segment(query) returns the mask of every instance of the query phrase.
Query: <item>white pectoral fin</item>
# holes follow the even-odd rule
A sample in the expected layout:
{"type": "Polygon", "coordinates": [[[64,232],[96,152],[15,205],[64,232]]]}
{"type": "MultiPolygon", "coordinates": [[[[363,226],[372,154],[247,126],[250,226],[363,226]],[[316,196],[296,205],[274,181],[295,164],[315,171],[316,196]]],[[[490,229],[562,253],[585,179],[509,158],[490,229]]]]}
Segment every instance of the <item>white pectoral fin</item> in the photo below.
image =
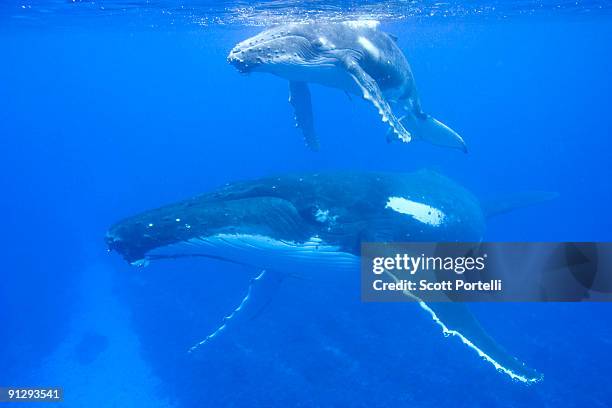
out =
{"type": "Polygon", "coordinates": [[[532,384],[541,381],[543,376],[514,357],[492,339],[481,326],[465,304],[450,302],[442,302],[426,303],[419,300],[419,305],[430,314],[435,323],[440,326],[445,336],[457,337],[469,348],[473,350],[485,361],[493,365],[498,371],[507,375],[513,380],[527,384],[532,384]]]}
{"type": "Polygon", "coordinates": [[[347,71],[361,90],[364,98],[372,103],[376,108],[381,116],[382,120],[388,124],[399,139],[404,142],[410,142],[412,138],[411,134],[404,127],[392,112],[391,108],[383,96],[382,92],[374,79],[367,73],[363,69],[355,59],[349,57],[344,60],[344,64],[347,71]]]}
{"type": "Polygon", "coordinates": [[[228,327],[237,325],[248,320],[254,319],[270,302],[285,275],[273,271],[265,270],[261,270],[251,279],[245,294],[241,299],[238,305],[228,314],[223,318],[220,324],[205,337],[190,348],[188,352],[193,353],[217,338],[226,331],[228,327]]]}
{"type": "MultiPolygon", "coordinates": [[[[530,368],[512,355],[494,340],[479,323],[466,304],[451,301],[446,294],[441,293],[437,301],[425,302],[414,292],[406,290],[403,294],[415,300],[422,309],[429,314],[434,323],[440,327],[444,336],[457,338],[466,346],[477,354],[482,359],[493,366],[497,371],[506,375],[513,380],[526,384],[533,384],[543,380],[543,375],[530,368]]],[[[386,275],[397,283],[401,280],[393,273],[386,270],[386,275]]]]}
{"type": "Polygon", "coordinates": [[[295,116],[296,126],[302,130],[305,142],[308,148],[314,151],[319,150],[319,141],[315,131],[314,126],[312,107],[310,91],[307,83],[299,81],[289,81],[290,95],[289,101],[294,110],[295,116]]]}

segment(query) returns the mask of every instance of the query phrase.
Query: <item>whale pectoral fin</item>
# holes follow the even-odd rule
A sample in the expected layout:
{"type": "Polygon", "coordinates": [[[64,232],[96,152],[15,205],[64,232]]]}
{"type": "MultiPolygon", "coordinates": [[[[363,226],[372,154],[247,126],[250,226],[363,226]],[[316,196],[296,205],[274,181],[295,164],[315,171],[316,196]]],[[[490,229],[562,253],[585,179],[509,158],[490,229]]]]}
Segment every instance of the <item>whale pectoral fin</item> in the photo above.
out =
{"type": "Polygon", "coordinates": [[[410,142],[412,138],[411,134],[404,127],[395,116],[386,100],[384,98],[382,92],[374,79],[368,74],[364,70],[354,58],[346,58],[344,61],[345,68],[361,90],[364,98],[369,101],[375,106],[382,118],[383,122],[387,122],[400,141],[406,142],[410,142]]]}
{"type": "Polygon", "coordinates": [[[498,344],[489,336],[476,319],[465,304],[450,302],[426,303],[419,300],[419,305],[430,314],[432,318],[442,329],[444,335],[457,337],[467,346],[478,354],[481,358],[494,366],[498,371],[507,375],[513,380],[527,384],[531,384],[541,381],[543,376],[514,357],[498,344]]]}
{"type": "Polygon", "coordinates": [[[267,307],[281,282],[285,276],[275,271],[263,270],[251,279],[246,292],[237,307],[223,318],[220,324],[205,337],[200,341],[193,345],[187,352],[194,353],[202,347],[216,339],[231,326],[235,326],[245,321],[254,319],[267,307]]]}
{"type": "MultiPolygon", "coordinates": [[[[528,384],[536,383],[542,380],[543,376],[517,359],[497,343],[485,330],[474,316],[466,304],[451,301],[444,293],[440,293],[440,301],[432,302],[425,302],[414,292],[406,290],[403,294],[416,301],[421,308],[429,314],[435,324],[439,326],[446,337],[456,337],[465,345],[472,350],[481,358],[492,365],[499,372],[506,374],[513,380],[528,384]]],[[[401,277],[397,276],[395,272],[386,271],[386,276],[399,284],[401,277]]]]}
{"type": "Polygon", "coordinates": [[[289,101],[293,107],[295,115],[296,126],[302,130],[307,147],[314,151],[319,150],[319,141],[314,129],[311,97],[308,85],[306,82],[296,81],[289,81],[290,94],[289,101]]]}

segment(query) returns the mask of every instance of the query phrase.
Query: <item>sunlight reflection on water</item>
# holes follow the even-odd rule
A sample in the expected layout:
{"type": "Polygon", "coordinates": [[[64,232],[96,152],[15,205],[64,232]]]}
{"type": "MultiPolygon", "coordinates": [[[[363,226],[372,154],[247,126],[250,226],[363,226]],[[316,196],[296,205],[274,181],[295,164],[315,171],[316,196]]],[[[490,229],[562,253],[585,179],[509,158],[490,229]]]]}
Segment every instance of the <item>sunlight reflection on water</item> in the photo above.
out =
{"type": "Polygon", "coordinates": [[[490,18],[505,18],[523,15],[568,13],[573,14],[593,14],[608,13],[612,8],[612,3],[600,0],[573,1],[561,0],[540,0],[500,1],[493,0],[467,1],[450,0],[445,1],[401,0],[382,1],[378,0],[352,1],[322,0],[297,1],[293,0],[241,1],[188,0],[182,1],[157,0],[12,0],[0,5],[0,16],[24,20],[43,21],[62,16],[77,17],[81,21],[85,18],[131,16],[145,20],[146,24],[154,26],[165,26],[185,23],[203,26],[218,25],[232,25],[265,26],[290,22],[335,21],[362,19],[372,19],[388,21],[403,20],[409,18],[445,18],[471,16],[484,16],[490,18]]]}

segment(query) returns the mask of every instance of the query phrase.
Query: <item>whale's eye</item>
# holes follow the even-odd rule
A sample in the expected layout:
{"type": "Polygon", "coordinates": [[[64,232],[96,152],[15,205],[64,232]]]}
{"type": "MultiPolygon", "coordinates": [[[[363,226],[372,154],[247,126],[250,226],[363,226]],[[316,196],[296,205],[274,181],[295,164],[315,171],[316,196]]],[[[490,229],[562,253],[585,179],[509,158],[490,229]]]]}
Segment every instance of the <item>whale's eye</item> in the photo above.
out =
{"type": "Polygon", "coordinates": [[[312,43],[313,46],[319,48],[321,48],[323,46],[323,42],[319,39],[315,39],[312,43]]]}

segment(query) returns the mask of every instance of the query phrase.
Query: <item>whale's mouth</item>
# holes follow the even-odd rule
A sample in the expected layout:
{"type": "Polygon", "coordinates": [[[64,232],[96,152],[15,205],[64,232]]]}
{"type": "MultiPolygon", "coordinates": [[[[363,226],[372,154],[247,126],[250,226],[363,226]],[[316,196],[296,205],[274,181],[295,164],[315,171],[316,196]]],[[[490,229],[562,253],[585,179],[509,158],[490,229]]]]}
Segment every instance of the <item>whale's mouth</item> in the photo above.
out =
{"type": "Polygon", "coordinates": [[[145,267],[153,262],[183,258],[199,258],[257,268],[294,271],[305,270],[311,272],[315,270],[354,271],[358,269],[358,257],[342,249],[336,245],[328,244],[316,235],[302,241],[295,241],[275,238],[255,233],[220,233],[212,235],[196,237],[153,248],[139,253],[126,252],[124,248],[115,245],[122,240],[109,240],[109,248],[120,253],[132,266],[145,267]]]}

